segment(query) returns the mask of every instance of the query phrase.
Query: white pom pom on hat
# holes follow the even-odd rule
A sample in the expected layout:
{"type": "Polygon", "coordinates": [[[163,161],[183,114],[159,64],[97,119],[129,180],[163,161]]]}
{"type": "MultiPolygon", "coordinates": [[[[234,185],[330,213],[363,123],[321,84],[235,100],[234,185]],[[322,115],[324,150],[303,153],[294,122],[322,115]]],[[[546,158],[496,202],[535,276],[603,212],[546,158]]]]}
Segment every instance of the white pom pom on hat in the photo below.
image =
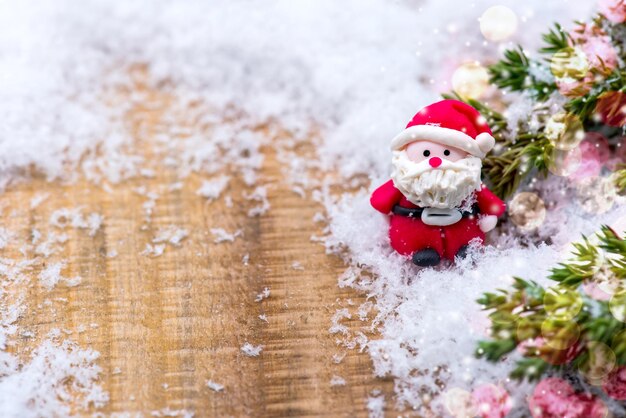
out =
{"type": "Polygon", "coordinates": [[[420,110],[407,125],[406,129],[399,133],[391,142],[391,149],[398,150],[412,142],[419,140],[427,140],[463,150],[476,157],[483,158],[495,146],[495,140],[485,118],[472,106],[457,100],[444,100],[428,106],[420,110]]]}

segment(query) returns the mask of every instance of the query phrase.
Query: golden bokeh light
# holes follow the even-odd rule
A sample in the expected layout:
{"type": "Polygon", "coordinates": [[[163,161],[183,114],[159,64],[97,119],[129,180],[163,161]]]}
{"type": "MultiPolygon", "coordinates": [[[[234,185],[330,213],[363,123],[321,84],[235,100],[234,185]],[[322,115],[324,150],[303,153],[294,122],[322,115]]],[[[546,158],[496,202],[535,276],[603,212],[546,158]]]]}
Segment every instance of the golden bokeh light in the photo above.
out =
{"type": "Polygon", "coordinates": [[[536,193],[528,192],[521,192],[516,195],[509,204],[508,213],[511,220],[517,227],[524,231],[531,231],[541,226],[545,220],[546,212],[546,208],[544,202],[536,193]]]}
{"type": "Polygon", "coordinates": [[[567,349],[576,343],[580,336],[580,326],[575,322],[569,320],[565,321],[549,318],[544,320],[541,326],[542,337],[547,345],[557,350],[563,350],[567,349]]]}
{"type": "Polygon", "coordinates": [[[579,117],[569,112],[559,112],[551,116],[547,121],[544,133],[557,150],[569,151],[575,149],[585,139],[585,133],[583,125],[579,117]]]}
{"type": "Polygon", "coordinates": [[[487,69],[478,63],[473,62],[469,62],[463,64],[456,69],[452,77],[452,84],[454,91],[463,97],[477,99],[475,98],[480,98],[489,86],[489,77],[487,69]]]}
{"type": "Polygon", "coordinates": [[[455,418],[466,418],[475,416],[477,412],[471,393],[465,389],[459,388],[451,388],[444,393],[444,404],[450,415],[455,418]]]}
{"type": "Polygon", "coordinates": [[[587,344],[588,354],[579,366],[579,371],[588,381],[591,385],[601,385],[606,377],[613,371],[616,366],[616,356],[613,350],[604,343],[597,341],[592,341],[587,344]]]}
{"type": "Polygon", "coordinates": [[[584,51],[577,47],[567,47],[560,50],[553,55],[550,62],[550,68],[552,73],[557,79],[568,82],[571,81],[581,80],[588,74],[590,67],[587,57],[584,51]]]}
{"type": "Polygon", "coordinates": [[[582,297],[578,291],[565,288],[553,287],[546,290],[544,297],[544,308],[553,320],[567,321],[571,320],[578,315],[583,305],[582,297]]]}

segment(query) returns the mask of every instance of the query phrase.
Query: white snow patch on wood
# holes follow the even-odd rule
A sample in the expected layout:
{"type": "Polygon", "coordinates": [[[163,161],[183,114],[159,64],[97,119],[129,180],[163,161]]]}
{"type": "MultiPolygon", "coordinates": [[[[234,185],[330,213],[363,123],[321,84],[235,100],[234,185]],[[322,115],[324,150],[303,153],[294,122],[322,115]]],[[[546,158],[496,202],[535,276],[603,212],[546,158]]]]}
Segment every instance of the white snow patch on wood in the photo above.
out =
{"type": "Polygon", "coordinates": [[[166,246],[165,244],[161,244],[151,245],[150,243],[146,243],[146,247],[145,248],[141,253],[142,255],[147,256],[157,257],[162,255],[164,252],[166,246]]]}
{"type": "Polygon", "coordinates": [[[330,385],[333,387],[338,386],[345,386],[346,384],[346,380],[342,377],[337,375],[333,375],[330,381],[330,385]]]}
{"type": "Polygon", "coordinates": [[[263,347],[262,345],[255,346],[249,343],[250,342],[245,342],[243,346],[240,348],[243,353],[247,356],[252,357],[258,357],[262,351],[263,347]]]}
{"type": "Polygon", "coordinates": [[[243,234],[243,230],[239,229],[232,233],[227,232],[224,228],[211,228],[210,231],[214,237],[214,243],[218,244],[224,242],[234,242],[235,239],[243,234]]]}
{"type": "Polygon", "coordinates": [[[269,287],[265,287],[260,293],[256,295],[255,302],[261,302],[261,301],[270,297],[270,291],[269,287]]]}
{"type": "Polygon", "coordinates": [[[369,414],[369,418],[384,418],[385,396],[377,390],[373,391],[371,396],[368,397],[367,402],[367,407],[369,414]]]}
{"type": "Polygon", "coordinates": [[[267,198],[267,186],[257,186],[252,193],[248,194],[244,193],[244,198],[247,200],[260,202],[260,204],[252,208],[248,212],[248,217],[254,217],[259,216],[265,214],[270,208],[270,204],[267,198]]]}
{"type": "Polygon", "coordinates": [[[48,339],[44,340],[31,354],[27,360],[23,362],[4,351],[0,353],[2,360],[0,368],[0,405],[2,405],[3,417],[12,418],[33,418],[53,416],[72,416],[77,410],[87,412],[89,405],[99,408],[108,402],[108,395],[99,383],[101,368],[95,363],[99,356],[98,352],[88,349],[82,349],[71,341],[56,342],[58,333],[51,333],[48,339]]]}
{"type": "Polygon", "coordinates": [[[157,231],[155,236],[152,240],[153,243],[168,243],[174,246],[180,246],[182,241],[189,236],[189,230],[171,225],[167,227],[161,228],[157,231]]]}
{"type": "Polygon", "coordinates": [[[227,186],[230,181],[230,176],[223,175],[211,180],[203,180],[200,188],[195,192],[200,196],[207,198],[209,200],[214,200],[220,197],[220,196],[227,186]]]}
{"type": "Polygon", "coordinates": [[[48,290],[52,290],[58,283],[63,282],[70,287],[76,286],[80,283],[82,279],[78,276],[71,278],[64,277],[61,273],[62,270],[65,269],[67,264],[66,261],[63,261],[54,263],[48,265],[45,269],[41,271],[38,277],[41,284],[48,290]]]}
{"type": "Polygon", "coordinates": [[[347,334],[348,332],[348,327],[339,322],[343,319],[350,319],[351,315],[347,308],[336,310],[336,311],[331,320],[332,324],[328,331],[332,334],[338,333],[347,334]]]}
{"type": "Polygon", "coordinates": [[[206,386],[215,392],[220,392],[224,391],[224,387],[223,385],[213,381],[214,380],[207,380],[206,382],[206,386]]]}
{"type": "Polygon", "coordinates": [[[30,209],[32,210],[37,208],[42,203],[46,200],[47,200],[50,195],[50,193],[40,192],[34,195],[30,200],[30,209]]]}

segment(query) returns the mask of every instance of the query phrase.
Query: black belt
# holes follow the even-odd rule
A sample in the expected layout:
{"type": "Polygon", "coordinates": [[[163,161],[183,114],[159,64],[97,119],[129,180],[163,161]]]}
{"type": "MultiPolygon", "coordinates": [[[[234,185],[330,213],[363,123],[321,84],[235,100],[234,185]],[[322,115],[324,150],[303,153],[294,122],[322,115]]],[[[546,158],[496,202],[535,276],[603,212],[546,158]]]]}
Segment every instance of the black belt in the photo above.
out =
{"type": "MultiPolygon", "coordinates": [[[[392,212],[397,215],[414,218],[421,218],[422,213],[425,208],[409,208],[403,207],[399,205],[394,205],[392,212]]],[[[465,218],[478,215],[480,213],[478,205],[474,203],[471,210],[462,212],[462,217],[465,218]]]]}

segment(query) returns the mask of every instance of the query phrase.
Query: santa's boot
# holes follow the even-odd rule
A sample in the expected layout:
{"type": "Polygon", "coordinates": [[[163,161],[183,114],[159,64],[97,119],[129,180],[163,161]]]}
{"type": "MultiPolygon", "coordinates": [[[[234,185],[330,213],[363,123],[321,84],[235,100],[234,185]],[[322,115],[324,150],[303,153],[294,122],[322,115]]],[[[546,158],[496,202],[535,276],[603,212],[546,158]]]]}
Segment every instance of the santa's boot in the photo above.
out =
{"type": "Polygon", "coordinates": [[[464,245],[460,247],[455,256],[457,259],[461,260],[466,258],[468,254],[469,247],[468,245],[464,245]]]}
{"type": "Polygon", "coordinates": [[[438,265],[441,259],[440,255],[434,249],[428,248],[423,250],[417,251],[413,254],[412,259],[413,263],[421,267],[427,267],[434,266],[438,265]]]}

